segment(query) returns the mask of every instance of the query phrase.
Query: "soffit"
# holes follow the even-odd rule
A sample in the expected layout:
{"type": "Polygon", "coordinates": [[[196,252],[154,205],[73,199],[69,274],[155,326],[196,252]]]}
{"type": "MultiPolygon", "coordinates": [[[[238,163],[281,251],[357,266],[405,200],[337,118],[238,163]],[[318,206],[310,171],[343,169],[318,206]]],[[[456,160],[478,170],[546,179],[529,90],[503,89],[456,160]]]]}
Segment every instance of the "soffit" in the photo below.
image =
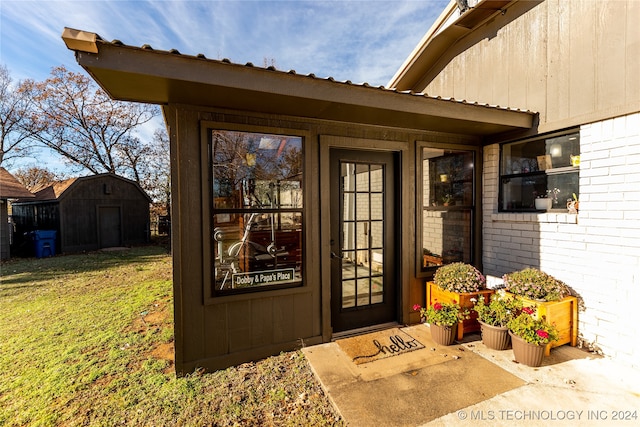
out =
{"type": "Polygon", "coordinates": [[[430,96],[353,83],[336,81],[332,78],[318,78],[313,75],[299,75],[292,71],[279,71],[272,67],[266,68],[231,63],[227,60],[210,60],[201,55],[191,56],[174,51],[159,51],[147,46],[139,47],[127,46],[118,41],[106,42],[95,34],[66,29],[62,36],[68,47],[76,52],[76,60],[113,99],[158,104],[184,104],[328,120],[482,136],[531,128],[535,116],[533,112],[430,96]],[[74,44],[77,32],[82,34],[83,44],[74,44]]]}

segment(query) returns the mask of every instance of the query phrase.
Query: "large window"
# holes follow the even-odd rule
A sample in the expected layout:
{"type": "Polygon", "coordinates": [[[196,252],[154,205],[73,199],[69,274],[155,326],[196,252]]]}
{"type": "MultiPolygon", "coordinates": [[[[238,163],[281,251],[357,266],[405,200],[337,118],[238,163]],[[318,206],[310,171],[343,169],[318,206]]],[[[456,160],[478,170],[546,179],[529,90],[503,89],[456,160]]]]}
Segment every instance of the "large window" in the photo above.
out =
{"type": "Polygon", "coordinates": [[[444,264],[456,262],[473,263],[475,203],[474,191],[475,175],[475,150],[439,149],[426,147],[421,149],[422,169],[422,206],[421,233],[422,249],[419,258],[422,271],[428,271],[444,264]]]}
{"type": "Polygon", "coordinates": [[[235,292],[255,289],[294,286],[302,283],[303,164],[302,137],[231,131],[212,130],[210,146],[211,155],[213,214],[214,292],[219,293],[235,292]]]}
{"type": "Polygon", "coordinates": [[[572,133],[563,135],[504,144],[501,153],[500,202],[499,211],[542,211],[552,209],[561,209],[566,210],[568,200],[572,199],[574,194],[579,196],[579,174],[580,152],[579,133],[572,133]]]}

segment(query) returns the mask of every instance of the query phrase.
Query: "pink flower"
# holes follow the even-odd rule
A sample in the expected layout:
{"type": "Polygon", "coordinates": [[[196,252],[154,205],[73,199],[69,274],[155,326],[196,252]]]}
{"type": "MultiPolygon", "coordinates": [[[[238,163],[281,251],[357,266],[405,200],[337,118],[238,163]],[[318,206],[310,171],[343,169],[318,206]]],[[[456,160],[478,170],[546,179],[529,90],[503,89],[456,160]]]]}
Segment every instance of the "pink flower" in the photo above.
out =
{"type": "Polygon", "coordinates": [[[542,330],[537,330],[536,333],[538,336],[544,339],[548,339],[549,338],[549,334],[546,331],[542,330]]]}
{"type": "Polygon", "coordinates": [[[419,311],[421,308],[422,307],[418,304],[414,304],[413,306],[413,310],[415,311],[419,311]]]}
{"type": "Polygon", "coordinates": [[[433,306],[434,310],[438,311],[442,309],[442,305],[441,304],[436,302],[433,306]]]}
{"type": "Polygon", "coordinates": [[[529,307],[525,307],[521,310],[527,314],[531,315],[534,314],[535,311],[531,308],[529,307]]]}

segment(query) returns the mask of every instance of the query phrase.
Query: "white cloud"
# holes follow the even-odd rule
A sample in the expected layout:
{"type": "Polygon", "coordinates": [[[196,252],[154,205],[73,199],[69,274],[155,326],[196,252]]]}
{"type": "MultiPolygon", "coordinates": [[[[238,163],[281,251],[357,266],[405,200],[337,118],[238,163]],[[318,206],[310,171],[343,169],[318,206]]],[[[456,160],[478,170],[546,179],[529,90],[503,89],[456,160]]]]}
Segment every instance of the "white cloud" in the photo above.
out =
{"type": "Polygon", "coordinates": [[[185,54],[202,53],[213,59],[228,58],[237,63],[251,62],[261,67],[265,60],[274,60],[279,69],[293,69],[302,74],[314,73],[322,77],[332,76],[339,80],[367,81],[372,84],[385,84],[394,73],[444,7],[446,0],[415,1],[151,1],[9,1],[1,2],[1,28],[2,62],[22,77],[44,78],[53,66],[64,64],[69,68],[75,66],[72,54],[65,47],[59,36],[65,26],[96,32],[109,41],[116,39],[134,46],[149,44],[156,49],[167,50],[174,48],[185,54]]]}
{"type": "MultiPolygon", "coordinates": [[[[190,0],[172,1],[136,0],[32,1],[0,0],[0,61],[9,68],[14,80],[29,78],[45,80],[54,66],[65,65],[70,71],[83,72],[60,37],[65,26],[97,33],[108,41],[116,39],[133,46],[148,44],[159,50],[177,49],[184,54],[194,55],[200,53],[212,59],[228,58],[237,63],[253,62],[257,67],[273,61],[279,70],[295,70],[300,74],[314,73],[318,76],[382,86],[387,83],[447,4],[449,0],[380,1],[376,0],[358,1],[194,1],[190,0]]],[[[150,126],[140,133],[142,138],[153,133],[150,126]]]]}

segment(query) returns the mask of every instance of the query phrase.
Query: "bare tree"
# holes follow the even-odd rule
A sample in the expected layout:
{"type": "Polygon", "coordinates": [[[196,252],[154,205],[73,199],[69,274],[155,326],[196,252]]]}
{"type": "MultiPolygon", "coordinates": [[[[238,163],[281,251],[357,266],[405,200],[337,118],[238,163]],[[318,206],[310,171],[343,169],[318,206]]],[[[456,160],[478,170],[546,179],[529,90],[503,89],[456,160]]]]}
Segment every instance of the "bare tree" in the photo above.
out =
{"type": "Polygon", "coordinates": [[[34,142],[30,140],[31,132],[26,125],[27,123],[27,112],[31,105],[31,98],[24,90],[20,83],[17,85],[12,85],[13,80],[8,69],[4,65],[0,65],[0,165],[9,166],[14,159],[27,157],[31,154],[34,142]]]}
{"type": "Polygon", "coordinates": [[[170,213],[171,184],[170,169],[170,154],[169,139],[165,129],[156,129],[153,138],[153,143],[147,145],[144,155],[144,162],[141,168],[140,184],[154,201],[165,205],[167,213],[170,213]]]}
{"type": "Polygon", "coordinates": [[[140,181],[140,170],[146,147],[133,135],[133,131],[149,121],[159,113],[158,107],[112,100],[86,76],[68,71],[63,65],[52,69],[51,77],[42,82],[25,81],[25,89],[33,101],[33,106],[30,110],[29,123],[33,136],[38,142],[63,156],[72,164],[81,166],[96,174],[108,172],[125,176],[140,181]]]}
{"type": "Polygon", "coordinates": [[[35,166],[20,168],[13,172],[12,175],[22,184],[31,191],[37,190],[65,178],[61,175],[47,169],[35,166]]]}

